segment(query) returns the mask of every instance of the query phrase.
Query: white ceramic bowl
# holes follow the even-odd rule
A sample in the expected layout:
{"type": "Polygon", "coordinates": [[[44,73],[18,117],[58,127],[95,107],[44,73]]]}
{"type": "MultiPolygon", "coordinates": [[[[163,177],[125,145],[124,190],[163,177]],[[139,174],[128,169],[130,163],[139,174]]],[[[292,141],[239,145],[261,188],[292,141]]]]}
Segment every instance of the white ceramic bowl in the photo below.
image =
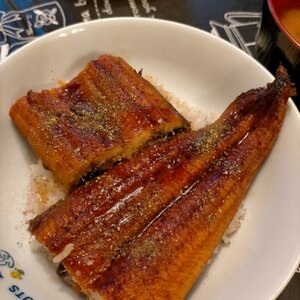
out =
{"type": "MultiPolygon", "coordinates": [[[[202,111],[220,114],[233,99],[242,92],[265,84],[273,79],[271,75],[253,59],[230,44],[203,31],[187,26],[166,21],[147,19],[118,18],[97,21],[71,26],[52,33],[29,44],[7,58],[0,66],[0,95],[1,99],[0,116],[0,135],[1,139],[0,156],[1,165],[0,174],[0,273],[0,299],[10,299],[21,294],[20,299],[79,299],[80,297],[58,278],[52,265],[42,253],[34,253],[29,243],[30,236],[27,230],[25,211],[27,203],[26,192],[29,180],[29,164],[35,163],[37,159],[11,123],[8,114],[11,104],[30,89],[37,90],[57,86],[57,80],[70,80],[91,59],[97,58],[99,54],[108,53],[121,56],[137,69],[143,68],[143,73],[154,75],[165,88],[184,101],[198,106],[202,111]]],[[[289,102],[286,119],[279,138],[272,152],[251,187],[245,201],[247,212],[240,229],[233,237],[229,247],[224,247],[196,283],[189,295],[188,299],[228,299],[233,300],[274,299],[282,290],[293,274],[299,262],[300,250],[300,155],[300,116],[294,104],[289,102]]]]}

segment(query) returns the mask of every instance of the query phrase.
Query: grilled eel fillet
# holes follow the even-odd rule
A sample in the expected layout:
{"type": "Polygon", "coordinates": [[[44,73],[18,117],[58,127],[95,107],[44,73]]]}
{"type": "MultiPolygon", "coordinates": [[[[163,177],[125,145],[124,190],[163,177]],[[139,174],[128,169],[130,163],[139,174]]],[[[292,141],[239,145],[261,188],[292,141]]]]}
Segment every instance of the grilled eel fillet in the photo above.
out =
{"type": "Polygon", "coordinates": [[[147,81],[121,58],[108,55],[102,55],[96,60],[90,62],[81,73],[68,83],[61,87],[42,91],[38,93],[30,91],[23,97],[17,100],[10,110],[10,115],[15,125],[29,142],[35,152],[42,160],[44,165],[54,173],[58,179],[68,187],[74,186],[88,174],[104,168],[121,159],[130,157],[134,152],[140,149],[156,137],[181,129],[186,129],[191,126],[160,93],[147,81]]]}
{"type": "Polygon", "coordinates": [[[138,153],[130,160],[122,162],[95,179],[76,189],[64,199],[30,222],[30,230],[39,242],[44,245],[77,288],[93,299],[180,299],[184,297],[210,258],[214,249],[237,210],[250,182],[261,163],[268,154],[278,133],[285,114],[287,100],[291,93],[292,88],[285,70],[281,68],[275,81],[266,88],[255,89],[241,95],[233,102],[216,122],[198,131],[182,133],[169,140],[138,153]]]}

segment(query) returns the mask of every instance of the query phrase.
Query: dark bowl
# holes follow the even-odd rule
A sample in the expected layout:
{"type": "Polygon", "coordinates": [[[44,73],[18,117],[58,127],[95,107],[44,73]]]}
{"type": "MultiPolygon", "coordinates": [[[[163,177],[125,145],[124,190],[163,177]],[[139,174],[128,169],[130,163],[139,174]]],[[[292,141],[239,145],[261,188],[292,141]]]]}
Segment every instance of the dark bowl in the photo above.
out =
{"type": "Polygon", "coordinates": [[[298,95],[292,98],[300,110],[300,39],[298,40],[297,36],[293,35],[289,29],[289,28],[284,25],[284,16],[293,9],[300,9],[300,1],[292,0],[268,0],[264,2],[261,25],[256,38],[256,59],[259,61],[274,74],[279,64],[282,63],[287,68],[292,80],[295,84],[298,95]]]}

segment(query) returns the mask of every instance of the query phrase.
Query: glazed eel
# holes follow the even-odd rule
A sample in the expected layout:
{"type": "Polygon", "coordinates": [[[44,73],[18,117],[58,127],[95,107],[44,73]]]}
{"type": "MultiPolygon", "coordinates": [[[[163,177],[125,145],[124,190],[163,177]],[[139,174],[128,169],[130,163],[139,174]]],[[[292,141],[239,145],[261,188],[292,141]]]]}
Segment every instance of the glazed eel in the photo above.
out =
{"type": "Polygon", "coordinates": [[[269,153],[278,134],[285,115],[287,99],[292,94],[293,88],[283,67],[278,70],[275,81],[264,88],[254,89],[242,94],[233,101],[217,121],[200,130],[181,133],[172,138],[150,147],[134,155],[132,159],[120,163],[96,178],[75,190],[64,199],[30,222],[30,230],[39,242],[44,245],[54,258],[55,262],[59,262],[73,284],[92,299],[182,299],[186,294],[211,257],[213,251],[239,207],[249,185],[260,165],[269,153]]]}

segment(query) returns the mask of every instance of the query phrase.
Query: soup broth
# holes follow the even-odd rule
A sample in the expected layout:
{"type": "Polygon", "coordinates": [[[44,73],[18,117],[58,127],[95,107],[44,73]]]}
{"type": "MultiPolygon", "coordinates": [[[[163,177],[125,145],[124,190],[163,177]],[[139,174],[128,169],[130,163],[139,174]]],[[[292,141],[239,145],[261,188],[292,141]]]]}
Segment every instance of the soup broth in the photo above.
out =
{"type": "Polygon", "coordinates": [[[281,19],[282,24],[291,36],[295,39],[298,44],[300,44],[300,8],[294,8],[283,13],[280,19],[281,19]]]}

